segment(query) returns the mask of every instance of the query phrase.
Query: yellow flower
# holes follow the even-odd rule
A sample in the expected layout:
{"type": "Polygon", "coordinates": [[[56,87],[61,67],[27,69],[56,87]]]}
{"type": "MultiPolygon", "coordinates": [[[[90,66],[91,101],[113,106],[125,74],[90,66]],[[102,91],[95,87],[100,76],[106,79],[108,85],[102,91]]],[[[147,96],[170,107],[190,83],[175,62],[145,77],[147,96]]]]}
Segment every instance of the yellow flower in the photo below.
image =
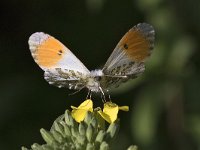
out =
{"type": "Polygon", "coordinates": [[[118,111],[121,110],[125,111],[129,111],[129,107],[127,106],[118,106],[117,104],[110,102],[106,102],[104,105],[103,111],[101,110],[98,111],[98,112],[102,117],[103,118],[107,121],[107,122],[112,123],[117,119],[118,111]]]}
{"type": "Polygon", "coordinates": [[[88,99],[86,100],[77,107],[71,106],[72,110],[71,114],[74,119],[78,122],[81,123],[79,122],[83,121],[88,111],[93,112],[93,104],[92,100],[88,99]]]}
{"type": "MultiPolygon", "coordinates": [[[[110,102],[106,102],[104,105],[103,112],[99,107],[97,112],[100,116],[109,123],[113,123],[117,118],[118,112],[119,110],[128,111],[129,111],[129,107],[127,106],[118,106],[117,104],[110,102]]],[[[79,123],[84,120],[88,111],[93,112],[93,103],[91,99],[87,99],[77,107],[71,106],[72,109],[71,114],[74,119],[79,123]]]]}

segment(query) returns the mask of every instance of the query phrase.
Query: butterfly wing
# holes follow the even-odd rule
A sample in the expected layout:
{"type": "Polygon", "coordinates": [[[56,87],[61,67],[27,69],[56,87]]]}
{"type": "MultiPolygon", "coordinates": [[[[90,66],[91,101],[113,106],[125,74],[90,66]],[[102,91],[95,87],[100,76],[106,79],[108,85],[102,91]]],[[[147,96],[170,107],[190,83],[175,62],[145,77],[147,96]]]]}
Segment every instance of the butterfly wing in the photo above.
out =
{"type": "Polygon", "coordinates": [[[45,71],[44,76],[47,81],[51,84],[55,85],[59,87],[68,87],[76,89],[80,89],[80,87],[84,86],[84,77],[86,77],[90,72],[74,54],[66,47],[63,44],[53,37],[49,35],[42,32],[36,32],[30,36],[29,41],[28,40],[30,50],[33,57],[35,61],[40,67],[42,69],[45,71]]]}
{"type": "Polygon", "coordinates": [[[144,72],[145,68],[144,61],[150,56],[154,46],[155,34],[153,27],[151,25],[144,23],[139,23],[128,31],[122,38],[119,42],[107,61],[103,69],[103,73],[105,74],[104,80],[102,80],[102,83],[105,88],[112,86],[118,86],[122,83],[120,82],[125,82],[129,80],[131,78],[135,78],[140,74],[144,72]]]}

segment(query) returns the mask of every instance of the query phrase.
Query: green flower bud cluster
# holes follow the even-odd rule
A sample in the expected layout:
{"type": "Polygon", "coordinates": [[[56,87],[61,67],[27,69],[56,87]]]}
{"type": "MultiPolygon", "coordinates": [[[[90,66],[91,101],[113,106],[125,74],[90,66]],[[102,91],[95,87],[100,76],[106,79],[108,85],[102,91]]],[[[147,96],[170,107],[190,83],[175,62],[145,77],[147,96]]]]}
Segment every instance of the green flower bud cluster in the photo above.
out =
{"type": "MultiPolygon", "coordinates": [[[[118,120],[111,124],[105,129],[105,121],[100,119],[99,118],[96,114],[94,110],[94,112],[87,112],[87,114],[85,118],[82,122],[78,123],[72,118],[71,113],[71,112],[67,110],[64,115],[63,115],[59,117],[54,121],[53,125],[50,130],[50,131],[43,129],[40,130],[42,136],[46,143],[47,144],[40,145],[36,143],[31,146],[31,150],[109,150],[110,148],[111,141],[113,140],[117,133],[119,129],[119,122],[118,120]]],[[[29,150],[28,148],[22,147],[22,150],[29,150]]],[[[129,147],[129,150],[133,149],[129,147]]]]}

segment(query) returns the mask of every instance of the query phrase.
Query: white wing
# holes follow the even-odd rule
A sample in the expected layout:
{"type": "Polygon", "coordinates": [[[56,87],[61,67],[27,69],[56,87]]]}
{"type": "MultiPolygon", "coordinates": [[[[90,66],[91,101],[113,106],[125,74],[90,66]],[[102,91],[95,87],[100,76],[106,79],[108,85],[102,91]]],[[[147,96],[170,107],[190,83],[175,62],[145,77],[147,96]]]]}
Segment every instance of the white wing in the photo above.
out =
{"type": "Polygon", "coordinates": [[[42,32],[36,32],[30,36],[29,41],[28,41],[31,52],[32,55],[37,64],[44,70],[54,68],[62,68],[75,70],[87,73],[89,73],[89,71],[77,57],[66,47],[63,44],[53,37],[49,35],[42,32]]]}
{"type": "Polygon", "coordinates": [[[51,84],[53,84],[59,87],[63,87],[67,86],[68,87],[71,82],[75,85],[86,76],[90,73],[90,72],[76,56],[66,47],[63,44],[53,37],[49,35],[42,32],[36,32],[30,36],[29,41],[28,40],[30,50],[33,57],[35,61],[45,72],[44,76],[47,81],[51,84]]]}

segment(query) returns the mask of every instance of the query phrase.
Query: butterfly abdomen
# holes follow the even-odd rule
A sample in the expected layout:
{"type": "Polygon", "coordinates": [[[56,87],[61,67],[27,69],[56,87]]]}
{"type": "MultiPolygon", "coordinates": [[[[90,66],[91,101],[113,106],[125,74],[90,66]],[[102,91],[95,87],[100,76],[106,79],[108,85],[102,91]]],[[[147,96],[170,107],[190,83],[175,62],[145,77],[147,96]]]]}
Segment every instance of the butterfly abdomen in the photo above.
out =
{"type": "Polygon", "coordinates": [[[102,78],[104,75],[104,74],[101,69],[95,69],[97,70],[92,70],[90,73],[89,77],[87,79],[86,87],[93,92],[99,92],[101,87],[100,82],[102,78]]]}

